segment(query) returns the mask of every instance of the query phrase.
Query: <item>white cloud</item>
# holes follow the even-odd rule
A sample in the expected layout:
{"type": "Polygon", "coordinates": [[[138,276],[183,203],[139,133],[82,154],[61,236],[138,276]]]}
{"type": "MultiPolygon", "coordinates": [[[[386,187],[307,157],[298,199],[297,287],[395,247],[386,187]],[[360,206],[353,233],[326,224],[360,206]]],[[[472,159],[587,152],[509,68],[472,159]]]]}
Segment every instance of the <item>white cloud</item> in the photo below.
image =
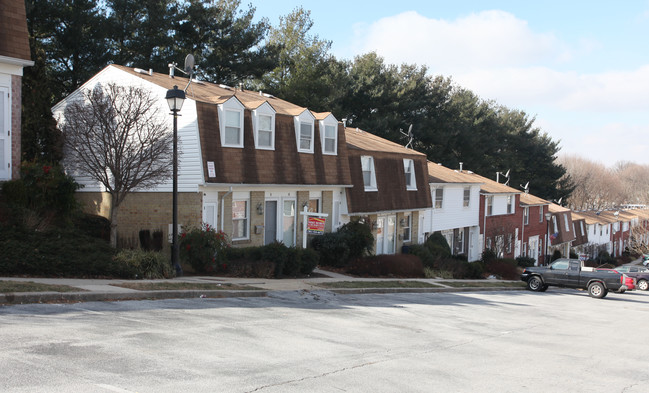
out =
{"type": "Polygon", "coordinates": [[[413,11],[408,11],[394,16],[382,18],[361,31],[357,26],[355,47],[362,53],[375,50],[390,63],[398,64],[405,63],[427,64],[434,73],[448,73],[487,67],[516,66],[534,65],[543,60],[559,61],[569,56],[565,46],[549,33],[536,33],[531,30],[526,22],[504,11],[484,11],[451,21],[427,18],[413,11]]]}

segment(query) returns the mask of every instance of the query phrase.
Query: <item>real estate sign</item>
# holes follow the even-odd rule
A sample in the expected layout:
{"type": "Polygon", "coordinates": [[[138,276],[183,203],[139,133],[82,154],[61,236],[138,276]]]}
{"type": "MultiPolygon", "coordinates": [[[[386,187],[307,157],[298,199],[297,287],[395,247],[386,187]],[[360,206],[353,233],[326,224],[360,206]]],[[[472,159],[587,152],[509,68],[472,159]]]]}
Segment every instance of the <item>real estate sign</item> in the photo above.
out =
{"type": "Polygon", "coordinates": [[[316,235],[322,235],[324,232],[326,222],[326,218],[322,217],[309,217],[307,223],[307,234],[316,235]]]}

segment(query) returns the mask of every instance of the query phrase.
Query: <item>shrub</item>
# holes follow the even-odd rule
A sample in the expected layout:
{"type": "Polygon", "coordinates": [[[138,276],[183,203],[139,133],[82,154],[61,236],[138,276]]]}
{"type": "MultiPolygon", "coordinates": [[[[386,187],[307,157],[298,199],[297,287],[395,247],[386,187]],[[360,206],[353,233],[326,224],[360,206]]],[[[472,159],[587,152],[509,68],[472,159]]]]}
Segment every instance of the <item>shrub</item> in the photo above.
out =
{"type": "Polygon", "coordinates": [[[526,257],[520,256],[516,258],[517,264],[517,266],[524,268],[529,267],[531,267],[535,265],[535,259],[530,257],[526,257]]]}
{"type": "Polygon", "coordinates": [[[102,216],[89,214],[80,214],[74,218],[74,227],[90,236],[110,242],[110,220],[102,216]]]}
{"type": "Polygon", "coordinates": [[[201,228],[192,227],[185,231],[180,235],[179,250],[181,261],[188,264],[198,273],[215,272],[227,270],[227,256],[225,251],[230,245],[226,234],[221,231],[218,232],[208,224],[203,224],[201,228]]]}
{"type": "Polygon", "coordinates": [[[66,175],[61,165],[45,165],[35,162],[22,162],[21,167],[21,178],[3,183],[2,192],[4,198],[14,212],[15,224],[23,225],[29,228],[36,228],[43,229],[52,226],[67,226],[73,214],[78,211],[79,205],[74,197],[75,192],[81,187],[70,176],[66,175]]]}
{"type": "Polygon", "coordinates": [[[485,269],[487,273],[492,274],[502,279],[509,280],[514,280],[519,279],[520,275],[518,272],[516,260],[512,259],[497,259],[489,262],[485,264],[485,269]]]}
{"type": "Polygon", "coordinates": [[[320,264],[325,266],[342,267],[348,263],[349,257],[349,251],[344,238],[341,234],[337,232],[327,233],[314,237],[311,242],[312,248],[320,254],[320,264]]]}
{"type": "Polygon", "coordinates": [[[304,275],[310,275],[313,271],[318,265],[319,261],[319,254],[315,250],[309,249],[297,249],[297,254],[300,261],[300,273],[304,275]]]}
{"type": "Polygon", "coordinates": [[[432,268],[434,264],[434,259],[433,255],[427,247],[423,245],[416,244],[409,247],[408,253],[419,257],[423,264],[424,268],[432,268]]]}
{"type": "Polygon", "coordinates": [[[373,277],[382,276],[407,277],[424,277],[424,268],[422,262],[417,256],[406,254],[397,254],[395,255],[383,255],[361,258],[354,260],[349,266],[348,271],[353,274],[361,276],[369,276],[373,277]]]}
{"type": "Polygon", "coordinates": [[[447,258],[451,256],[451,249],[443,235],[438,231],[429,236],[425,243],[424,243],[434,257],[438,259],[441,258],[447,258]]]}
{"type": "Polygon", "coordinates": [[[289,257],[291,253],[288,247],[281,242],[276,241],[261,247],[261,258],[274,263],[276,267],[275,274],[276,277],[282,277],[285,273],[285,269],[287,272],[297,270],[292,262],[289,261],[289,257]]]}
{"type": "Polygon", "coordinates": [[[359,221],[352,221],[345,224],[338,229],[337,233],[339,233],[346,245],[349,251],[349,258],[352,259],[360,258],[367,255],[370,255],[372,251],[374,243],[374,238],[372,234],[370,226],[366,223],[362,223],[359,221]]]}
{"type": "Polygon", "coordinates": [[[494,260],[496,260],[496,256],[495,252],[491,249],[485,249],[482,254],[481,257],[481,261],[485,264],[494,260]]]}
{"type": "Polygon", "coordinates": [[[143,279],[152,279],[169,278],[174,277],[175,273],[167,256],[163,253],[136,249],[132,250],[125,249],[117,253],[114,258],[115,263],[123,265],[121,270],[131,272],[134,278],[143,279]]]}
{"type": "Polygon", "coordinates": [[[4,226],[0,226],[0,274],[13,275],[34,275],[50,277],[112,277],[133,278],[132,271],[114,262],[113,258],[115,251],[108,242],[91,237],[79,231],[70,229],[62,230],[38,232],[4,226]]]}

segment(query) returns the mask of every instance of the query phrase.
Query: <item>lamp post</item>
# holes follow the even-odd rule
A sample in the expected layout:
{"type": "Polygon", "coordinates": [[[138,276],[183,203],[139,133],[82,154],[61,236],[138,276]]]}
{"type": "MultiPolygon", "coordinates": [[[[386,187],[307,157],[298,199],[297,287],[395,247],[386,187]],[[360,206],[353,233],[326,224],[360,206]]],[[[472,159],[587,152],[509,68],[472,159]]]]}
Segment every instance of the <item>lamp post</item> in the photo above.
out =
{"type": "Polygon", "coordinates": [[[549,264],[550,260],[548,253],[549,253],[549,239],[550,241],[549,232],[549,222],[552,216],[550,212],[546,212],[548,213],[545,213],[546,223],[546,240],[545,255],[545,259],[546,265],[549,264]]]}
{"type": "Polygon", "coordinates": [[[173,86],[175,88],[167,90],[166,99],[173,118],[173,178],[172,217],[172,264],[176,271],[177,276],[182,276],[182,269],[179,262],[178,227],[178,163],[177,140],[177,121],[178,113],[181,109],[185,98],[185,91],[179,90],[177,86],[173,86]]]}

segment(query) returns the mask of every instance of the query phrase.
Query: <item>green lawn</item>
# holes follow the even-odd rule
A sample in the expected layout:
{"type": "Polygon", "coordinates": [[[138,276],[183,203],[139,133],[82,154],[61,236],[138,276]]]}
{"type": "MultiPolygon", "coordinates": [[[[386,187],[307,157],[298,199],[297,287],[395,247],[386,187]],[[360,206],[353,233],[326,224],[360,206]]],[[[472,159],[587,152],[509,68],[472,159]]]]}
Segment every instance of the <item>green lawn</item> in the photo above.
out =
{"type": "Polygon", "coordinates": [[[255,290],[260,289],[255,287],[242,285],[230,284],[194,283],[190,282],[126,282],[128,283],[110,284],[111,285],[126,288],[145,291],[156,290],[255,290]]]}
{"type": "Polygon", "coordinates": [[[388,281],[347,281],[323,283],[316,284],[319,286],[327,288],[441,288],[441,286],[425,282],[417,281],[392,280],[388,281]]]}
{"type": "Polygon", "coordinates": [[[81,292],[86,290],[65,285],[54,285],[31,282],[19,281],[0,281],[0,293],[32,292],[81,292]]]}

